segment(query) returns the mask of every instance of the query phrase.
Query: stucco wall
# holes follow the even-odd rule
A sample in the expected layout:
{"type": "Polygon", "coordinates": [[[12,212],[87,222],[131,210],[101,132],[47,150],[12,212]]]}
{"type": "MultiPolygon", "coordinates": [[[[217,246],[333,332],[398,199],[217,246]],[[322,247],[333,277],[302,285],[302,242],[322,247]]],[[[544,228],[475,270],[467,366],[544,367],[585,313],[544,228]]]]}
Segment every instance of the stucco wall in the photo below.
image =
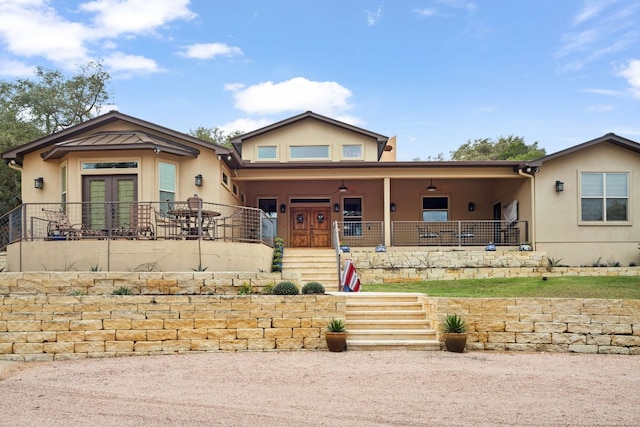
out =
{"type": "Polygon", "coordinates": [[[105,271],[190,271],[201,267],[211,271],[247,271],[251,272],[270,271],[274,249],[266,245],[204,240],[200,241],[186,240],[123,240],[50,241],[23,241],[9,246],[7,250],[7,271],[87,271],[93,268],[105,271]]]}

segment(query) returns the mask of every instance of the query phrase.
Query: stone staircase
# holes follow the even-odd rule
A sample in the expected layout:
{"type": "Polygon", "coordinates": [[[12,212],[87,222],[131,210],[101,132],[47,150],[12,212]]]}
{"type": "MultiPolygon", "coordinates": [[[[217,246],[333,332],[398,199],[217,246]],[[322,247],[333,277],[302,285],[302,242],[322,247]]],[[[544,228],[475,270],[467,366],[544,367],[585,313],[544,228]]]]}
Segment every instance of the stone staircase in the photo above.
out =
{"type": "Polygon", "coordinates": [[[339,289],[339,282],[335,249],[329,248],[285,248],[284,252],[282,269],[283,273],[300,273],[301,281],[300,287],[309,282],[314,281],[319,282],[324,285],[326,292],[337,292],[339,289]]]}
{"type": "Polygon", "coordinates": [[[344,293],[347,297],[346,308],[347,350],[395,350],[399,349],[441,351],[440,342],[436,340],[436,332],[432,327],[425,309],[420,301],[420,295],[408,293],[385,293],[360,292],[356,293],[344,293]]]}

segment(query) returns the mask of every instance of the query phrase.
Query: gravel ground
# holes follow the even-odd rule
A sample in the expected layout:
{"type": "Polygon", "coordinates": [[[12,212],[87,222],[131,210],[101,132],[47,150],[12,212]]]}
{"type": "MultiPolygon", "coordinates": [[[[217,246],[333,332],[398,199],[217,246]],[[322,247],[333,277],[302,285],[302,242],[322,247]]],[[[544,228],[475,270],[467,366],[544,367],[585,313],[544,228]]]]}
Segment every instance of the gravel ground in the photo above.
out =
{"type": "Polygon", "coordinates": [[[367,352],[351,351],[340,353],[302,351],[298,352],[249,352],[154,356],[4,365],[0,378],[0,425],[5,426],[212,426],[441,426],[636,426],[640,424],[640,356],[471,352],[456,354],[444,352],[388,351],[367,352]]]}

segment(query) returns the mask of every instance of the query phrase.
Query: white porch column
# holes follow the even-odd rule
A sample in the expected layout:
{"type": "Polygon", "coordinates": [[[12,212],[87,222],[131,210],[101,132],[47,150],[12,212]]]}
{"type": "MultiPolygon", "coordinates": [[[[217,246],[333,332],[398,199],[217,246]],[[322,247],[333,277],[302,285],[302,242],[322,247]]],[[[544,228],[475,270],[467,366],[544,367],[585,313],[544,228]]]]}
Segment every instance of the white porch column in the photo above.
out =
{"type": "Polygon", "coordinates": [[[390,178],[385,176],[384,181],[384,195],[383,200],[384,206],[383,210],[384,214],[383,220],[384,234],[384,243],[387,247],[391,245],[391,218],[390,205],[391,201],[390,190],[390,178]]]}

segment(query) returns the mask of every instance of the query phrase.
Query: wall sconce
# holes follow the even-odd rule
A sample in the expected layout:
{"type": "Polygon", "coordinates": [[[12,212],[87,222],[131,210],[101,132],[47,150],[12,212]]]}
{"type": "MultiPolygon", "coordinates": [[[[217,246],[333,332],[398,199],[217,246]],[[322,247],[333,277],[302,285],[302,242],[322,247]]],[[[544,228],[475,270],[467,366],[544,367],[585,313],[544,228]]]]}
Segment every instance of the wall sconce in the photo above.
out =
{"type": "Polygon", "coordinates": [[[556,181],[555,184],[556,193],[557,192],[562,192],[564,189],[564,183],[560,181],[556,181]]]}
{"type": "Polygon", "coordinates": [[[280,207],[280,211],[281,213],[285,213],[286,211],[286,206],[285,204],[281,204],[280,207]]]}
{"type": "Polygon", "coordinates": [[[475,209],[475,204],[473,202],[469,202],[468,205],[468,211],[473,212],[475,209]]]}
{"type": "Polygon", "coordinates": [[[43,189],[44,183],[44,179],[43,177],[39,177],[39,178],[34,179],[34,188],[39,189],[43,189]]]}
{"type": "Polygon", "coordinates": [[[336,212],[340,212],[340,204],[336,203],[333,206],[333,211],[336,212]]]}
{"type": "Polygon", "coordinates": [[[199,174],[195,176],[195,185],[199,187],[201,187],[203,184],[203,176],[200,174],[199,174]]]}
{"type": "Polygon", "coordinates": [[[392,212],[396,212],[397,208],[395,203],[391,203],[390,206],[390,211],[392,212]]]}
{"type": "Polygon", "coordinates": [[[153,149],[154,153],[154,154],[158,155],[159,154],[161,150],[160,151],[160,147],[156,146],[155,145],[153,149]]]}
{"type": "Polygon", "coordinates": [[[225,156],[218,154],[217,156],[218,160],[223,160],[223,158],[227,160],[228,161],[230,161],[232,158],[233,157],[229,154],[225,156]]]}

